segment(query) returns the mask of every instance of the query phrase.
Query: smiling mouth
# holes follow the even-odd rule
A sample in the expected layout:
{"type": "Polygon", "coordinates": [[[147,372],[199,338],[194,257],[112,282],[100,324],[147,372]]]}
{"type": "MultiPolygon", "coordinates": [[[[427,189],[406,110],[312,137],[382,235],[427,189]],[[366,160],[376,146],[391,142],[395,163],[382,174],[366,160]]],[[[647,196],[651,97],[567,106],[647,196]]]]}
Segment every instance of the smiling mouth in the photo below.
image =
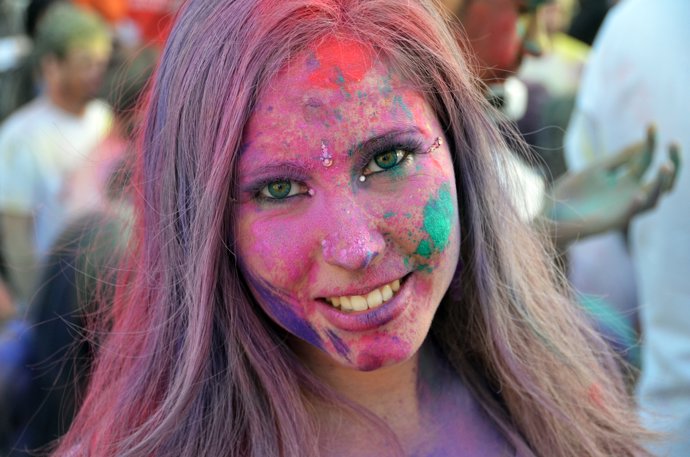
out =
{"type": "MultiPolygon", "coordinates": [[[[374,309],[393,298],[400,289],[401,285],[401,279],[397,279],[378,288],[374,289],[365,295],[358,295],[329,297],[324,300],[334,307],[343,311],[355,312],[358,311],[364,311],[368,309],[374,309]]],[[[407,278],[402,278],[403,282],[407,278]]]]}

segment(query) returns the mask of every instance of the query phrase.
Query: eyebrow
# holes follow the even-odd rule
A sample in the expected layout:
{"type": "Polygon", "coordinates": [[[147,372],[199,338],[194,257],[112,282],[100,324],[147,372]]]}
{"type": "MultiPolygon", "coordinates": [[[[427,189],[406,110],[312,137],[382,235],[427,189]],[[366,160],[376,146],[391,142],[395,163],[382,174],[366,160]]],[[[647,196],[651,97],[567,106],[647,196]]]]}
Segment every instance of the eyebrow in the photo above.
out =
{"type": "MultiPolygon", "coordinates": [[[[284,160],[259,166],[251,171],[251,175],[257,177],[285,174],[306,178],[315,167],[318,161],[318,155],[315,153],[314,161],[292,160],[284,160]]],[[[396,138],[401,136],[421,133],[421,130],[415,126],[404,128],[395,128],[369,138],[357,144],[349,149],[352,153],[356,152],[360,153],[374,150],[383,146],[387,145],[396,138]]]]}
{"type": "Polygon", "coordinates": [[[302,161],[285,160],[260,166],[252,171],[250,175],[261,176],[289,173],[298,176],[306,176],[314,167],[310,164],[306,164],[302,161]]]}
{"type": "Polygon", "coordinates": [[[356,145],[353,151],[365,151],[377,148],[388,143],[392,140],[400,136],[412,134],[417,134],[421,133],[420,129],[417,126],[400,129],[393,129],[378,135],[372,137],[356,145]]]}

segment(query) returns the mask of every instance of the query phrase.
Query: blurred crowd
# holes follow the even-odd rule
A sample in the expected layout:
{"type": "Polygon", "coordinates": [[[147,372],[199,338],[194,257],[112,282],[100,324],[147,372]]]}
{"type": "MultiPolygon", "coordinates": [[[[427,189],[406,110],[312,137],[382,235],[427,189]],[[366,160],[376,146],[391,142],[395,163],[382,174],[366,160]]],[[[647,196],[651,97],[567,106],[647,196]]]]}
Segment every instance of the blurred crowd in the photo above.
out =
{"type": "MultiPolygon", "coordinates": [[[[579,301],[627,363],[640,370],[630,380],[647,427],[663,433],[655,448],[659,455],[689,456],[690,448],[690,176],[678,157],[690,149],[690,53],[683,47],[690,42],[690,2],[683,0],[464,0],[455,12],[478,63],[479,75],[502,122],[515,126],[530,148],[518,160],[525,168],[527,193],[537,194],[533,219],[543,210],[542,194],[569,199],[579,211],[610,216],[610,205],[619,205],[616,194],[588,184],[592,166],[615,186],[628,179],[642,183],[643,194],[633,194],[634,209],[626,208],[616,224],[606,224],[560,243],[560,264],[579,301]],[[645,154],[631,166],[626,148],[641,141],[645,154]],[[511,46],[500,34],[507,31],[519,37],[519,50],[511,46]],[[590,192],[585,207],[575,205],[583,189],[590,192]]],[[[69,427],[100,339],[107,333],[109,298],[114,291],[132,223],[133,208],[129,196],[135,138],[147,85],[179,4],[176,0],[0,0],[0,457],[41,454],[69,427]]]]}
{"type": "Polygon", "coordinates": [[[127,191],[131,177],[132,141],[141,115],[140,104],[177,5],[172,2],[82,1],[38,0],[27,2],[3,1],[0,30],[0,243],[0,455],[29,455],[65,432],[75,412],[95,348],[104,332],[98,328],[107,318],[107,305],[131,228],[132,206],[127,191]]]}

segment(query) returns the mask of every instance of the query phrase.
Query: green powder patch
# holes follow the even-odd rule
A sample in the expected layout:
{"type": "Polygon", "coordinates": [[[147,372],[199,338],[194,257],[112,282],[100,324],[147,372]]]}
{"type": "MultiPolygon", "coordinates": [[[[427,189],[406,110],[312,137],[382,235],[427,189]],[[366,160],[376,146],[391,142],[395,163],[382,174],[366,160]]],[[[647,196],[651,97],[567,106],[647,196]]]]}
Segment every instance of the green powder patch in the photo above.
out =
{"type": "Polygon", "coordinates": [[[421,264],[416,266],[416,271],[424,272],[428,273],[432,273],[433,272],[433,268],[430,266],[426,264],[421,264]]]}
{"type": "Polygon", "coordinates": [[[429,258],[433,252],[432,246],[430,245],[429,241],[425,239],[419,242],[416,252],[419,255],[426,258],[429,258]]]}
{"type": "Polygon", "coordinates": [[[452,198],[449,185],[444,183],[439,190],[437,195],[429,199],[424,209],[424,221],[423,225],[424,229],[428,235],[428,239],[421,240],[418,245],[416,253],[423,257],[428,258],[435,252],[442,252],[446,247],[449,241],[453,223],[454,211],[452,198]]]}
{"type": "Polygon", "coordinates": [[[385,213],[384,212],[383,217],[384,219],[388,219],[393,217],[395,216],[395,212],[391,211],[389,211],[385,213]]]}

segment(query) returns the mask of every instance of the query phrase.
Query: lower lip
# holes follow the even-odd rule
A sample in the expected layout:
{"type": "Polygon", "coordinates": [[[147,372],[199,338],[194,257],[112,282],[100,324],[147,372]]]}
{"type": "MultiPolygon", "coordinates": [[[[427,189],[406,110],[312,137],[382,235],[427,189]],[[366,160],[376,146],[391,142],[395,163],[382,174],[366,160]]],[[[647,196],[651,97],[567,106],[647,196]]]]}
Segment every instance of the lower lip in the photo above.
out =
{"type": "Polygon", "coordinates": [[[392,298],[376,308],[357,312],[345,312],[326,303],[320,302],[320,310],[323,315],[332,325],[346,331],[358,332],[376,329],[384,325],[399,316],[405,309],[411,295],[412,283],[414,280],[414,275],[410,275],[401,285],[400,289],[392,298]]]}

